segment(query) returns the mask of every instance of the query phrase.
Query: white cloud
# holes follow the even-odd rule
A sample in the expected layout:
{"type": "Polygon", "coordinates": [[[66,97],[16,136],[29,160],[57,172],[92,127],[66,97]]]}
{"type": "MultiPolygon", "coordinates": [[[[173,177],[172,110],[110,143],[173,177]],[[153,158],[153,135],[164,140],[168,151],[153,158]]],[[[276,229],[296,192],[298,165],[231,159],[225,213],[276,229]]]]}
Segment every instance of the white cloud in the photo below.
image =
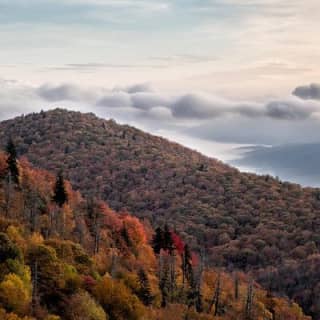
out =
{"type": "Polygon", "coordinates": [[[97,92],[93,92],[91,91],[82,89],[74,85],[66,84],[59,85],[53,86],[49,84],[46,84],[39,87],[36,92],[40,97],[50,102],[62,101],[66,100],[73,101],[84,101],[82,102],[91,101],[97,99],[97,92]]]}
{"type": "Polygon", "coordinates": [[[98,87],[86,88],[69,84],[54,85],[46,84],[39,87],[26,86],[14,81],[0,81],[0,118],[4,119],[22,113],[64,106],[68,108],[94,112],[103,117],[114,118],[122,123],[129,123],[153,132],[166,129],[206,140],[219,141],[226,143],[238,143],[277,144],[281,142],[293,142],[314,141],[318,135],[311,132],[317,132],[320,125],[320,102],[304,100],[294,96],[278,99],[268,99],[259,102],[251,101],[236,101],[198,92],[172,95],[155,89],[151,89],[150,85],[138,84],[107,89],[98,87]]]}
{"type": "Polygon", "coordinates": [[[78,86],[69,84],[55,85],[45,84],[34,91],[43,99],[49,102],[69,101],[86,103],[106,108],[129,108],[141,110],[146,113],[155,108],[159,107],[168,109],[168,111],[177,121],[186,119],[195,120],[204,120],[224,117],[230,115],[238,115],[245,118],[269,118],[277,120],[303,120],[309,118],[320,112],[320,103],[313,101],[306,101],[293,96],[283,99],[266,100],[265,102],[243,101],[237,101],[226,99],[209,94],[201,93],[191,93],[176,95],[171,95],[161,91],[151,90],[151,86],[144,84],[137,84],[123,88],[119,87],[110,90],[98,88],[84,89],[78,86]]]}
{"type": "Polygon", "coordinates": [[[107,107],[112,108],[117,107],[121,108],[122,107],[132,107],[131,97],[130,97],[129,93],[125,92],[112,92],[107,95],[106,95],[99,100],[97,101],[96,105],[102,107],[107,107]]]}

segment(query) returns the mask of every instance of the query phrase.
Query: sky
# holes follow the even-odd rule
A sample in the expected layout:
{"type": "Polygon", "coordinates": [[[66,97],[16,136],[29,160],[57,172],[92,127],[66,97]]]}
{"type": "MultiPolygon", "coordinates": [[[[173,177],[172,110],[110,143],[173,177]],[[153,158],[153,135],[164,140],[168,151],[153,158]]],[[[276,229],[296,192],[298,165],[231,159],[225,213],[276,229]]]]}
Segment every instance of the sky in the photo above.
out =
{"type": "Polygon", "coordinates": [[[227,161],[240,156],[238,147],[257,145],[273,146],[278,145],[318,143],[320,134],[320,67],[319,63],[320,47],[318,32],[320,28],[320,0],[105,0],[0,0],[0,119],[5,119],[19,114],[59,107],[83,111],[89,111],[106,118],[113,118],[121,123],[128,123],[150,132],[161,135],[201,151],[206,154],[227,161]]]}

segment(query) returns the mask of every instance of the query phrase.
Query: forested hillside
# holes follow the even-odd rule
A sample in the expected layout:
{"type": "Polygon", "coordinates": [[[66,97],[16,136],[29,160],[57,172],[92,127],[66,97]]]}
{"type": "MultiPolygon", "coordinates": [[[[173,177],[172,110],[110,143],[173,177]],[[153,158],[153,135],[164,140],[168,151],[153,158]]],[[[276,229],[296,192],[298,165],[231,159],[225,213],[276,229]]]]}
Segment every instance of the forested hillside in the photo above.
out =
{"type": "Polygon", "coordinates": [[[32,164],[56,173],[62,169],[76,189],[81,191],[86,198],[103,198],[116,211],[128,211],[141,218],[148,218],[154,227],[170,225],[195,252],[204,251],[210,265],[222,266],[231,271],[239,270],[248,271],[266,288],[288,296],[301,304],[305,310],[317,320],[320,316],[320,288],[318,284],[320,279],[320,193],[318,189],[302,188],[298,185],[282,182],[269,176],[260,176],[242,173],[217,161],[164,139],[150,135],[128,126],[121,126],[112,121],[100,120],[92,114],[84,114],[62,110],[55,110],[21,117],[0,123],[0,142],[5,146],[9,136],[14,140],[20,156],[25,155],[32,164]]]}
{"type": "Polygon", "coordinates": [[[191,319],[207,320],[214,319],[229,320],[284,319],[309,320],[303,314],[300,307],[286,299],[274,296],[269,292],[264,291],[255,283],[242,273],[227,274],[223,269],[208,269],[203,255],[198,255],[190,250],[188,245],[167,225],[154,231],[149,225],[126,213],[117,213],[110,209],[107,204],[94,197],[86,200],[77,192],[73,191],[70,185],[59,172],[56,177],[45,171],[32,168],[26,160],[17,161],[14,143],[9,143],[7,148],[8,154],[0,153],[0,320],[114,320],[191,319]]]}

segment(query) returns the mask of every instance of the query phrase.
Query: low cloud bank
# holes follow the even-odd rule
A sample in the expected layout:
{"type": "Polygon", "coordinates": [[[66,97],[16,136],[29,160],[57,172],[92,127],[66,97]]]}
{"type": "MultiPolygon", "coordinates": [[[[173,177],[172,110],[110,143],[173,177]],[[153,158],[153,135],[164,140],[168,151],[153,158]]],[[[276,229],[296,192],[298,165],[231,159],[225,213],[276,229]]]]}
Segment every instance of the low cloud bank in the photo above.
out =
{"type": "MultiPolygon", "coordinates": [[[[43,99],[49,102],[70,101],[76,101],[89,102],[96,107],[111,108],[134,108],[146,112],[150,112],[155,108],[166,108],[168,112],[173,118],[194,120],[209,119],[231,115],[237,115],[249,118],[260,118],[264,117],[279,120],[302,120],[311,117],[320,111],[320,103],[313,101],[307,101],[299,96],[307,97],[310,96],[303,87],[296,88],[294,95],[284,99],[267,101],[263,103],[236,101],[227,100],[216,96],[202,93],[189,93],[176,96],[154,90],[148,84],[139,84],[123,88],[119,87],[111,90],[85,89],[68,84],[56,86],[51,86],[47,84],[36,89],[36,93],[43,99]]],[[[316,96],[316,87],[311,90],[313,96],[316,96]]],[[[319,100],[320,98],[320,86],[319,88],[319,100]]]]}
{"type": "Polygon", "coordinates": [[[84,88],[71,84],[45,84],[38,87],[23,86],[17,82],[0,80],[0,118],[3,119],[24,113],[60,107],[82,111],[93,112],[102,117],[113,118],[122,123],[128,123],[153,133],[157,133],[166,130],[183,133],[195,138],[226,143],[248,143],[261,144],[300,143],[317,141],[320,134],[320,102],[316,100],[318,85],[296,87],[292,95],[282,99],[270,100],[263,102],[229,100],[210,94],[195,92],[174,95],[157,90],[146,83],[123,87],[116,87],[111,89],[101,88],[84,88]],[[312,95],[313,99],[309,99],[312,95]]]}

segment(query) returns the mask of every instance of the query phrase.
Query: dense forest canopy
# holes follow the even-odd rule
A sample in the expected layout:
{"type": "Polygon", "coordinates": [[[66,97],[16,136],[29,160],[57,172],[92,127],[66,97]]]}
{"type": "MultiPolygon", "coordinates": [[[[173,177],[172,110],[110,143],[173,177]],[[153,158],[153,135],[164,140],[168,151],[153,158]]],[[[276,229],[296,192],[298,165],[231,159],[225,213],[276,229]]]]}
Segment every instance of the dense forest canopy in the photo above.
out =
{"type": "Polygon", "coordinates": [[[259,285],[243,273],[238,272],[231,274],[222,269],[209,269],[202,256],[190,250],[188,244],[183,241],[180,236],[167,225],[154,231],[148,223],[141,221],[127,213],[116,213],[104,202],[94,197],[84,199],[79,192],[73,191],[69,182],[65,180],[61,172],[56,177],[48,172],[34,168],[25,160],[18,160],[13,152],[9,154],[0,153],[0,320],[153,320],[169,319],[176,320],[206,320],[217,319],[226,320],[285,319],[308,320],[298,305],[261,289],[259,285]],[[13,173],[17,173],[17,180],[9,179],[13,173]]]}
{"type": "Polygon", "coordinates": [[[112,120],[108,121],[100,119],[91,114],[83,114],[59,109],[20,117],[0,123],[0,141],[4,148],[10,136],[15,142],[18,155],[27,157],[33,165],[57,173],[62,170],[75,188],[87,198],[100,198],[106,201],[114,211],[128,211],[140,218],[147,218],[153,226],[163,228],[166,224],[176,231],[194,252],[199,253],[203,250],[210,265],[222,267],[231,272],[238,270],[248,272],[268,290],[286,295],[295,300],[310,314],[316,319],[320,317],[320,288],[318,284],[320,279],[320,258],[319,254],[320,242],[320,193],[318,189],[302,188],[298,185],[280,181],[269,176],[259,176],[252,174],[245,174],[222,163],[159,137],[153,136],[131,127],[118,125],[112,120]]]}

